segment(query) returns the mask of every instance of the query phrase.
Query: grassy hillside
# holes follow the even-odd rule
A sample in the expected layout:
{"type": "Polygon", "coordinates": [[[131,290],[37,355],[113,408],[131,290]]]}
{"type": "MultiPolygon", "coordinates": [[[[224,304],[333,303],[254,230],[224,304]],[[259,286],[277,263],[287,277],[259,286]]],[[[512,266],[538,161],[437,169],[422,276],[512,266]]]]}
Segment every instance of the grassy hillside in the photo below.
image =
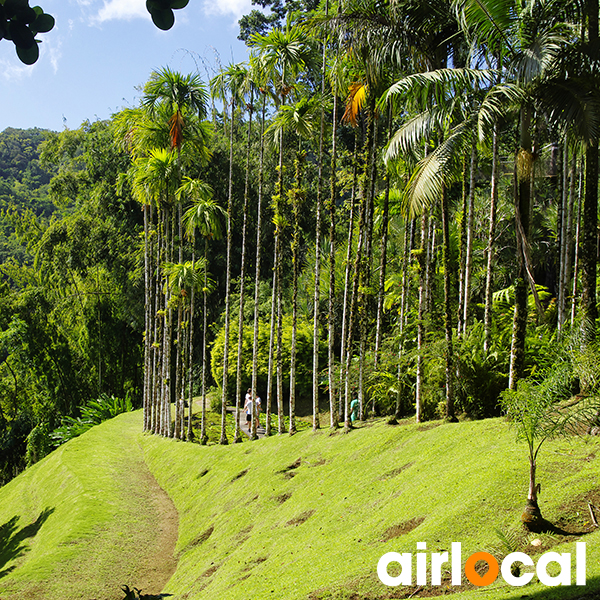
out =
{"type": "Polygon", "coordinates": [[[156,524],[169,508],[169,500],[156,484],[144,462],[142,451],[136,440],[142,424],[140,412],[125,414],[102,424],[61,447],[0,489],[0,599],[5,600],[116,600],[123,597],[119,586],[135,582],[139,587],[164,586],[174,568],[174,559],[161,551],[174,545],[177,528],[177,516],[166,513],[164,521],[174,520],[171,532],[157,529],[156,524]]]}
{"type": "MultiPolygon", "coordinates": [[[[61,577],[98,556],[113,584],[137,585],[134,532],[147,524],[146,509],[124,495],[119,482],[135,477],[141,448],[147,465],[174,502],[179,514],[178,567],[164,590],[177,599],[360,599],[416,597],[450,591],[448,583],[438,588],[385,588],[376,577],[377,560],[387,551],[416,553],[416,542],[426,542],[428,551],[449,550],[451,542],[462,542],[464,559],[477,550],[489,551],[500,557],[507,552],[494,528],[515,539],[519,549],[533,556],[549,549],[574,553],[574,541],[587,541],[587,592],[600,589],[600,531],[582,535],[522,535],[518,526],[527,487],[526,453],[502,419],[466,423],[387,426],[382,422],[363,426],[349,435],[305,432],[227,447],[192,445],[139,434],[140,414],[130,412],[74,440],[0,490],[0,525],[19,515],[19,526],[32,523],[46,507],[54,511],[23,544],[30,549],[15,561],[0,559],[0,599],[24,598],[16,592],[43,580],[53,579],[53,593],[45,597],[60,599],[61,577]],[[127,470],[118,467],[128,454],[135,458],[127,470]],[[111,573],[117,563],[129,566],[129,572],[111,573]],[[543,543],[537,548],[529,544],[535,537],[543,543]],[[72,561],[72,569],[64,569],[65,560],[72,561]]],[[[549,443],[540,456],[541,507],[545,516],[568,532],[581,534],[590,530],[587,497],[600,504],[599,440],[576,438],[549,443]]],[[[490,587],[478,589],[465,585],[453,598],[581,598],[584,589],[575,587],[547,588],[536,582],[521,588],[507,586],[502,580],[490,587]]],[[[83,586],[78,598],[110,598],[83,586]]]]}

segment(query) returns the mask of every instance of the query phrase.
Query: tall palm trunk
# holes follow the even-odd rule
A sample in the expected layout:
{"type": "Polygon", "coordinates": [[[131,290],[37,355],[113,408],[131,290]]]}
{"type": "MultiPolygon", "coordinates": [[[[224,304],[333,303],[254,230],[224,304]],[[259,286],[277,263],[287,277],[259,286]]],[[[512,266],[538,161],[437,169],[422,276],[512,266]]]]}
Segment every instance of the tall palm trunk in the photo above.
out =
{"type": "MultiPolygon", "coordinates": [[[[581,306],[583,314],[583,337],[586,343],[593,342],[596,338],[597,301],[596,301],[598,218],[598,166],[599,154],[598,139],[588,141],[586,152],[586,159],[585,188],[580,255],[582,278],[582,289],[581,306]]],[[[588,42],[590,47],[597,49],[599,38],[599,32],[598,15],[599,11],[598,0],[587,0],[586,13],[588,21],[588,42]]]]}
{"type": "Polygon", "coordinates": [[[574,246],[575,252],[574,259],[573,274],[572,302],[571,307],[571,327],[574,327],[576,313],[578,289],[579,265],[579,257],[582,209],[583,185],[584,163],[584,158],[582,158],[582,163],[579,172],[578,201],[578,205],[575,240],[574,246]]]}
{"type": "Polygon", "coordinates": [[[417,334],[417,356],[415,397],[416,411],[416,423],[421,422],[423,417],[423,369],[424,359],[423,355],[425,340],[425,324],[424,319],[425,315],[426,279],[426,255],[428,244],[428,214],[424,212],[421,219],[421,250],[419,256],[419,280],[417,334]]]}
{"type": "Polygon", "coordinates": [[[345,415],[344,402],[345,397],[347,401],[347,354],[350,350],[347,343],[348,317],[350,311],[349,302],[350,297],[349,292],[352,267],[351,257],[352,255],[352,242],[354,234],[355,205],[358,175],[358,137],[355,131],[355,145],[353,161],[353,181],[350,202],[350,215],[349,222],[345,266],[344,289],[342,323],[340,341],[340,374],[339,397],[339,412],[340,418],[345,415]]]}
{"type": "Polygon", "coordinates": [[[208,437],[206,427],[206,376],[207,354],[207,294],[208,279],[207,270],[207,255],[208,239],[205,237],[204,260],[204,271],[203,294],[203,327],[202,350],[202,364],[201,387],[202,406],[201,419],[201,437],[200,441],[203,445],[207,443],[208,437]]]}
{"type": "Polygon", "coordinates": [[[515,216],[517,235],[517,275],[515,283],[515,305],[511,349],[509,377],[509,389],[516,389],[518,379],[522,376],[524,357],[527,317],[527,288],[526,255],[529,236],[529,217],[531,197],[531,177],[533,165],[532,145],[530,131],[531,109],[528,105],[521,108],[520,123],[520,149],[515,161],[515,216]]]}
{"type": "MultiPolygon", "coordinates": [[[[234,443],[241,442],[239,418],[239,402],[242,393],[241,388],[242,362],[244,302],[245,282],[245,262],[246,238],[248,214],[249,181],[250,167],[251,132],[252,128],[253,108],[253,95],[251,95],[249,109],[246,165],[244,198],[242,236],[242,243],[240,275],[240,292],[238,320],[238,352],[236,372],[236,406],[235,419],[236,423],[235,428],[234,443]]],[[[255,439],[256,435],[255,418],[252,421],[252,438],[255,439]]],[[[253,388],[251,393],[253,401],[257,392],[253,388]]]]}
{"type": "Polygon", "coordinates": [[[195,244],[195,235],[193,235],[191,240],[192,250],[192,283],[190,297],[189,322],[188,329],[188,350],[187,371],[188,393],[188,422],[186,436],[186,441],[192,441],[194,436],[192,428],[193,406],[193,351],[194,347],[193,343],[194,325],[195,293],[196,288],[195,273],[196,273],[195,266],[196,255],[195,244]]]}
{"type": "MultiPolygon", "coordinates": [[[[277,246],[275,250],[272,284],[271,311],[269,344],[267,386],[266,430],[268,436],[271,434],[271,430],[270,413],[272,405],[272,400],[274,353],[277,312],[277,298],[276,291],[278,286],[277,277],[277,269],[278,259],[276,255],[277,251],[277,246]]],[[[281,403],[277,401],[278,427],[278,433],[283,433],[283,417],[281,403]]]]}
{"type": "MultiPolygon", "coordinates": [[[[385,183],[384,202],[381,229],[381,252],[378,294],[376,322],[376,332],[374,356],[374,371],[378,369],[382,332],[383,300],[384,302],[385,283],[387,259],[389,208],[390,178],[388,175],[385,183]]],[[[391,136],[392,118],[392,106],[390,103],[388,113],[388,144],[391,136]]],[[[375,406],[373,403],[373,412],[375,412],[375,406]]]]}
{"type": "MultiPolygon", "coordinates": [[[[445,184],[442,189],[441,207],[443,236],[443,258],[444,280],[444,316],[445,338],[446,343],[445,352],[446,406],[446,419],[451,422],[457,422],[454,406],[453,365],[452,315],[451,304],[451,276],[450,253],[449,211],[447,190],[445,184]]],[[[469,295],[465,293],[465,303],[469,295]]],[[[468,289],[465,285],[465,291],[468,289]]]]}
{"type": "MultiPolygon", "coordinates": [[[[222,387],[221,414],[221,425],[220,444],[224,445],[229,443],[226,432],[227,398],[228,390],[229,345],[230,331],[230,301],[231,279],[231,254],[232,232],[232,210],[233,157],[234,123],[235,106],[235,102],[232,98],[232,105],[230,125],[230,142],[228,195],[227,220],[226,271],[226,290],[224,336],[223,374],[222,387]]],[[[236,413],[239,409],[239,398],[236,397],[236,413]]]]}
{"type": "MultiPolygon", "coordinates": [[[[315,254],[313,318],[313,430],[320,429],[319,408],[319,322],[320,312],[319,307],[320,297],[321,225],[322,215],[323,151],[325,120],[324,109],[321,105],[320,118],[317,190],[315,236],[315,254]]],[[[324,41],[322,50],[321,95],[324,99],[325,91],[326,65],[326,44],[324,41]]],[[[329,7],[329,0],[325,2],[325,16],[328,17],[329,7]]]]}
{"type": "Polygon", "coordinates": [[[475,171],[477,154],[475,140],[473,140],[471,152],[470,163],[469,191],[468,206],[467,231],[465,258],[464,287],[462,313],[462,333],[466,334],[468,319],[472,271],[473,237],[475,186],[475,171]]]}
{"type": "MultiPolygon", "coordinates": [[[[292,301],[292,336],[290,354],[290,375],[289,418],[289,434],[294,435],[297,431],[295,419],[296,415],[295,405],[296,403],[296,362],[297,340],[297,307],[299,264],[300,229],[299,224],[299,201],[301,193],[301,163],[303,158],[299,149],[296,160],[295,177],[295,188],[292,192],[293,234],[292,245],[293,282],[292,301]]],[[[318,400],[317,402],[317,416],[313,415],[313,428],[315,428],[315,418],[318,422],[318,400]]],[[[313,408],[315,401],[313,397],[313,408]]]]}
{"type": "Polygon", "coordinates": [[[143,413],[144,417],[143,426],[143,430],[146,431],[150,430],[152,404],[151,399],[151,332],[152,313],[150,263],[150,251],[149,232],[150,228],[148,214],[152,207],[147,204],[142,207],[144,219],[144,270],[145,292],[145,323],[144,346],[144,373],[143,396],[143,413]]]}
{"type": "Polygon", "coordinates": [[[335,234],[336,224],[337,178],[337,106],[338,100],[336,91],[334,90],[333,121],[331,160],[329,214],[329,296],[328,319],[328,354],[330,429],[338,429],[339,414],[337,409],[335,389],[336,385],[334,368],[335,316],[334,312],[335,304],[335,277],[336,255],[336,238],[335,234]]]}
{"type": "Polygon", "coordinates": [[[491,340],[492,306],[492,287],[493,273],[494,243],[496,232],[496,221],[498,194],[498,139],[497,124],[493,128],[492,146],[491,198],[490,203],[489,222],[487,248],[486,282],[485,287],[484,331],[484,352],[488,352],[490,348],[491,340]]]}
{"type": "MultiPolygon", "coordinates": [[[[261,116],[260,135],[260,144],[258,186],[256,241],[255,278],[254,303],[253,357],[252,368],[252,381],[251,386],[253,394],[257,394],[258,350],[259,318],[260,278],[262,220],[263,176],[264,154],[264,132],[266,105],[266,94],[263,93],[261,116]]],[[[270,385],[272,352],[270,348],[269,357],[269,385],[266,396],[265,416],[266,420],[265,429],[266,435],[270,435],[271,431],[270,421],[271,403],[271,392],[270,385]]]]}

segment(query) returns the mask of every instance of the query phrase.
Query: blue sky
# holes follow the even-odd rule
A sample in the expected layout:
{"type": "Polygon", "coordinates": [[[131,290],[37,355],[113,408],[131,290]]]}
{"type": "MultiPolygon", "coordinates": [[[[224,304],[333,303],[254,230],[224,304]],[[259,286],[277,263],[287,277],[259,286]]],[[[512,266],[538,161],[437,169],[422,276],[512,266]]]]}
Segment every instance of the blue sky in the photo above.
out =
{"type": "Polygon", "coordinates": [[[219,63],[225,64],[247,60],[248,53],[245,45],[237,39],[238,32],[237,19],[252,9],[251,0],[191,0],[186,8],[175,11],[176,23],[170,31],[162,32],[154,26],[145,7],[145,0],[31,0],[30,6],[38,4],[57,19],[53,31],[37,36],[42,41],[39,60],[32,66],[23,65],[17,58],[12,42],[0,40],[0,132],[7,127],[25,128],[38,127],[59,131],[66,127],[75,129],[85,120],[105,119],[123,107],[136,105],[139,95],[137,89],[144,84],[152,70],[166,66],[184,73],[198,71],[206,82],[212,76],[219,63]]]}

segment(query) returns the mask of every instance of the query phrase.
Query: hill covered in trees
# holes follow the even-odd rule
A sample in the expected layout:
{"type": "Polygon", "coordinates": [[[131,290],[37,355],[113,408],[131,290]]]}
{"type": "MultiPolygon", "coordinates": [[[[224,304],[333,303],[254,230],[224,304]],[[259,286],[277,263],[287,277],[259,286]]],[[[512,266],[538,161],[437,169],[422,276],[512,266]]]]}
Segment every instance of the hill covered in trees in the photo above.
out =
{"type": "MultiPolygon", "coordinates": [[[[150,73],[137,105],[106,120],[57,133],[5,131],[4,153],[11,158],[2,172],[8,196],[3,218],[12,227],[2,266],[0,396],[0,425],[4,482],[46,454],[56,441],[51,435],[65,419],[77,419],[91,399],[114,396],[144,408],[144,429],[163,436],[207,443],[206,417],[195,437],[190,412],[193,397],[216,389],[221,403],[221,444],[242,439],[238,424],[232,436],[226,431],[228,407],[238,412],[246,392],[262,397],[266,435],[297,431],[296,417],[311,415],[313,428],[351,431],[353,422],[384,414],[393,422],[411,414],[417,422],[443,417],[449,422],[507,414],[523,424],[535,411],[523,398],[537,398],[544,414],[579,415],[581,431],[595,431],[600,361],[597,346],[597,56],[589,50],[597,41],[597,27],[586,11],[533,2],[497,4],[482,12],[481,3],[343,3],[319,7],[276,3],[276,18],[246,21],[250,62],[225,66],[209,81],[165,67],[150,73]]],[[[536,503],[534,476],[529,501],[536,503]]]]}

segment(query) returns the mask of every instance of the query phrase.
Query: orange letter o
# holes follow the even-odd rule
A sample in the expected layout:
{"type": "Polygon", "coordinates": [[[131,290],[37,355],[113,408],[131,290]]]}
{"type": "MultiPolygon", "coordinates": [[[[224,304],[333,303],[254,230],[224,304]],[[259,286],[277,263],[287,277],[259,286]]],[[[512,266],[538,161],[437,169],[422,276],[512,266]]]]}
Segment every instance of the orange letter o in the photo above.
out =
{"type": "Polygon", "coordinates": [[[490,554],[486,552],[478,552],[471,555],[467,560],[465,564],[465,574],[468,580],[475,586],[485,586],[489,585],[495,581],[499,572],[499,566],[497,560],[490,554]],[[488,571],[481,577],[475,570],[475,565],[480,559],[488,563],[488,571]]]}

